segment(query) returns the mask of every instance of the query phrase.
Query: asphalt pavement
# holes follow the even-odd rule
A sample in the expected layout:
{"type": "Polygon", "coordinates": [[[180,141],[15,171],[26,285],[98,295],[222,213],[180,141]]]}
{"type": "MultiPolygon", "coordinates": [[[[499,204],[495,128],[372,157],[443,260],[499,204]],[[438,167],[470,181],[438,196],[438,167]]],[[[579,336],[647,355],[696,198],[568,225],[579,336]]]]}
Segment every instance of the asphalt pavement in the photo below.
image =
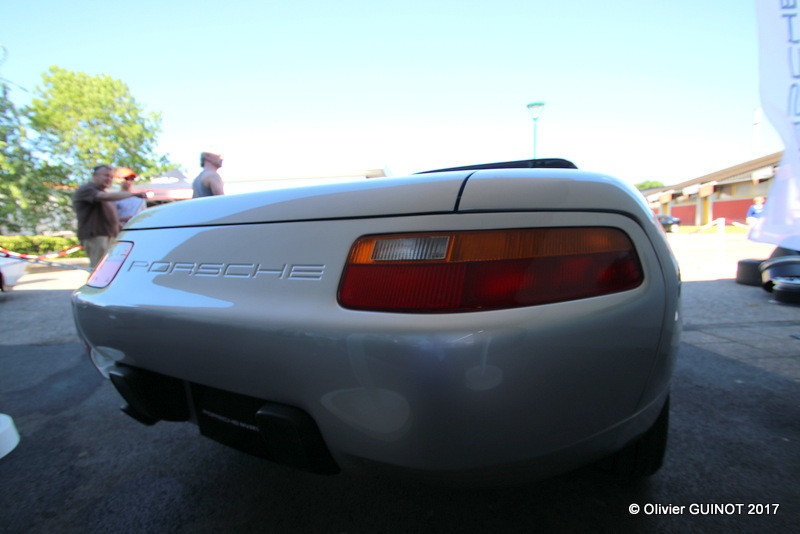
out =
{"type": "Polygon", "coordinates": [[[678,259],[684,283],[682,295],[684,329],[682,340],[686,343],[800,382],[800,305],[790,305],[776,302],[770,293],[761,288],[736,283],[738,261],[748,259],[766,260],[776,247],[772,245],[750,241],[744,233],[712,234],[667,234],[670,243],[678,259]]]}
{"type": "Polygon", "coordinates": [[[683,272],[684,334],[673,384],[670,437],[664,468],[647,481],[635,483],[590,468],[522,487],[486,489],[453,489],[386,477],[320,476],[297,472],[235,451],[201,437],[192,424],[162,423],[146,428],[117,411],[122,400],[91,366],[75,333],[68,297],[88,276],[83,271],[33,269],[12,292],[0,296],[0,412],[12,415],[21,436],[20,445],[0,461],[0,533],[125,532],[631,532],[768,532],[797,530],[800,512],[800,338],[800,307],[774,303],[763,289],[735,284],[736,262],[744,258],[767,258],[774,246],[749,242],[744,235],[669,235],[683,272]]]}

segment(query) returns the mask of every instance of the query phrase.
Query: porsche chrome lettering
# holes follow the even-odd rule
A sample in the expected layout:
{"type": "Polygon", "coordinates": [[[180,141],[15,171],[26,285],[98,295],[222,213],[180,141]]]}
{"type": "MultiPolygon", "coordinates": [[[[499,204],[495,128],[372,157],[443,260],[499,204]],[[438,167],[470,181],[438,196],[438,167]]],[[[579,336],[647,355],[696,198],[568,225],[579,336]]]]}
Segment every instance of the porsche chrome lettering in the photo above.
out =
{"type": "Polygon", "coordinates": [[[138,260],[131,262],[127,269],[128,272],[144,272],[165,275],[173,275],[184,274],[189,276],[206,277],[237,278],[244,279],[270,276],[283,280],[322,280],[326,266],[319,264],[280,264],[271,266],[255,263],[217,263],[211,262],[205,263],[158,261],[153,262],[138,260]]]}

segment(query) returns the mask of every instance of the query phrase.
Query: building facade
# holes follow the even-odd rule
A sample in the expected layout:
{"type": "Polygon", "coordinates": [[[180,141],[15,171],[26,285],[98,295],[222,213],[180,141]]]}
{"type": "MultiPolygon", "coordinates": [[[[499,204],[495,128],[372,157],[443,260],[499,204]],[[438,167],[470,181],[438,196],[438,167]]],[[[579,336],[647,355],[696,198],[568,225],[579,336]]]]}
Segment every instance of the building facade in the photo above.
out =
{"type": "Polygon", "coordinates": [[[643,192],[655,214],[667,214],[679,218],[683,225],[702,226],[723,217],[729,222],[745,223],[747,211],[752,204],[754,198],[759,196],[767,198],[783,152],[778,152],[695,179],[683,183],[643,192]]]}

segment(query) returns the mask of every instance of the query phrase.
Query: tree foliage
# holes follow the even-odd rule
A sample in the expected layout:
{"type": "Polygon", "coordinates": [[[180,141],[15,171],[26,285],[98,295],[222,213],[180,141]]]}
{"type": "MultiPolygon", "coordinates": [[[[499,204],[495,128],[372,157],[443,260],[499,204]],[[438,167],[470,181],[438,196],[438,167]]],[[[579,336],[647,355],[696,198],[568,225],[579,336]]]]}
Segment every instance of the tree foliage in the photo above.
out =
{"type": "Polygon", "coordinates": [[[635,184],[635,187],[641,191],[663,187],[665,187],[663,183],[659,181],[646,181],[639,183],[635,184]]]}
{"type": "Polygon", "coordinates": [[[38,134],[37,147],[53,164],[62,165],[70,170],[70,183],[88,180],[92,167],[102,163],[133,168],[137,174],[148,176],[159,175],[170,168],[167,158],[156,154],[157,137],[161,130],[161,119],[158,113],[146,113],[141,105],[133,98],[126,84],[106,75],[91,76],[84,73],[74,72],[53,66],[43,76],[43,86],[36,88],[31,103],[25,110],[31,126],[38,134]]]}
{"type": "Polygon", "coordinates": [[[50,184],[64,182],[66,175],[65,170],[48,162],[36,157],[28,138],[24,120],[20,112],[8,98],[9,88],[4,84],[0,84],[0,225],[12,232],[26,231],[35,233],[40,223],[58,216],[59,212],[63,213],[68,204],[68,193],[62,189],[53,189],[50,184]]]}
{"type": "Polygon", "coordinates": [[[161,130],[159,113],[147,113],[133,97],[125,84],[106,75],[91,76],[53,66],[43,76],[43,86],[35,88],[31,102],[26,108],[18,109],[9,98],[9,87],[0,78],[0,229],[10,232],[37,233],[45,228],[64,230],[73,226],[74,218],[71,207],[71,189],[90,178],[92,168],[100,163],[129,167],[142,176],[158,176],[173,167],[164,156],[156,155],[157,137],[161,130]]]}

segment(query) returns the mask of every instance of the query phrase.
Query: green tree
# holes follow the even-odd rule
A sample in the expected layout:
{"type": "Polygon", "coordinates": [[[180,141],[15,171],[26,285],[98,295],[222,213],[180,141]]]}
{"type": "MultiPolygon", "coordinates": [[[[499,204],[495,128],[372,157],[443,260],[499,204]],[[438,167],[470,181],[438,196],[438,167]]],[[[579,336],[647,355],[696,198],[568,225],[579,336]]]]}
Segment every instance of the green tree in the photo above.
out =
{"type": "Polygon", "coordinates": [[[641,191],[663,187],[664,187],[664,183],[657,181],[646,181],[639,183],[635,184],[635,187],[641,191]]]}
{"type": "Polygon", "coordinates": [[[43,86],[35,89],[31,103],[24,111],[37,135],[37,148],[54,165],[64,166],[70,170],[67,184],[71,185],[88,180],[92,167],[101,163],[129,167],[140,175],[157,176],[172,167],[167,158],[156,154],[157,137],[161,130],[161,119],[158,113],[145,113],[143,108],[132,96],[126,84],[103,74],[93,76],[52,66],[43,76],[43,86]]]}
{"type": "Polygon", "coordinates": [[[24,118],[9,98],[9,87],[4,83],[0,83],[0,227],[11,233],[25,232],[36,233],[43,221],[63,219],[63,215],[70,204],[68,192],[52,185],[64,182],[66,175],[65,169],[49,163],[36,156],[27,134],[24,118]]]}

